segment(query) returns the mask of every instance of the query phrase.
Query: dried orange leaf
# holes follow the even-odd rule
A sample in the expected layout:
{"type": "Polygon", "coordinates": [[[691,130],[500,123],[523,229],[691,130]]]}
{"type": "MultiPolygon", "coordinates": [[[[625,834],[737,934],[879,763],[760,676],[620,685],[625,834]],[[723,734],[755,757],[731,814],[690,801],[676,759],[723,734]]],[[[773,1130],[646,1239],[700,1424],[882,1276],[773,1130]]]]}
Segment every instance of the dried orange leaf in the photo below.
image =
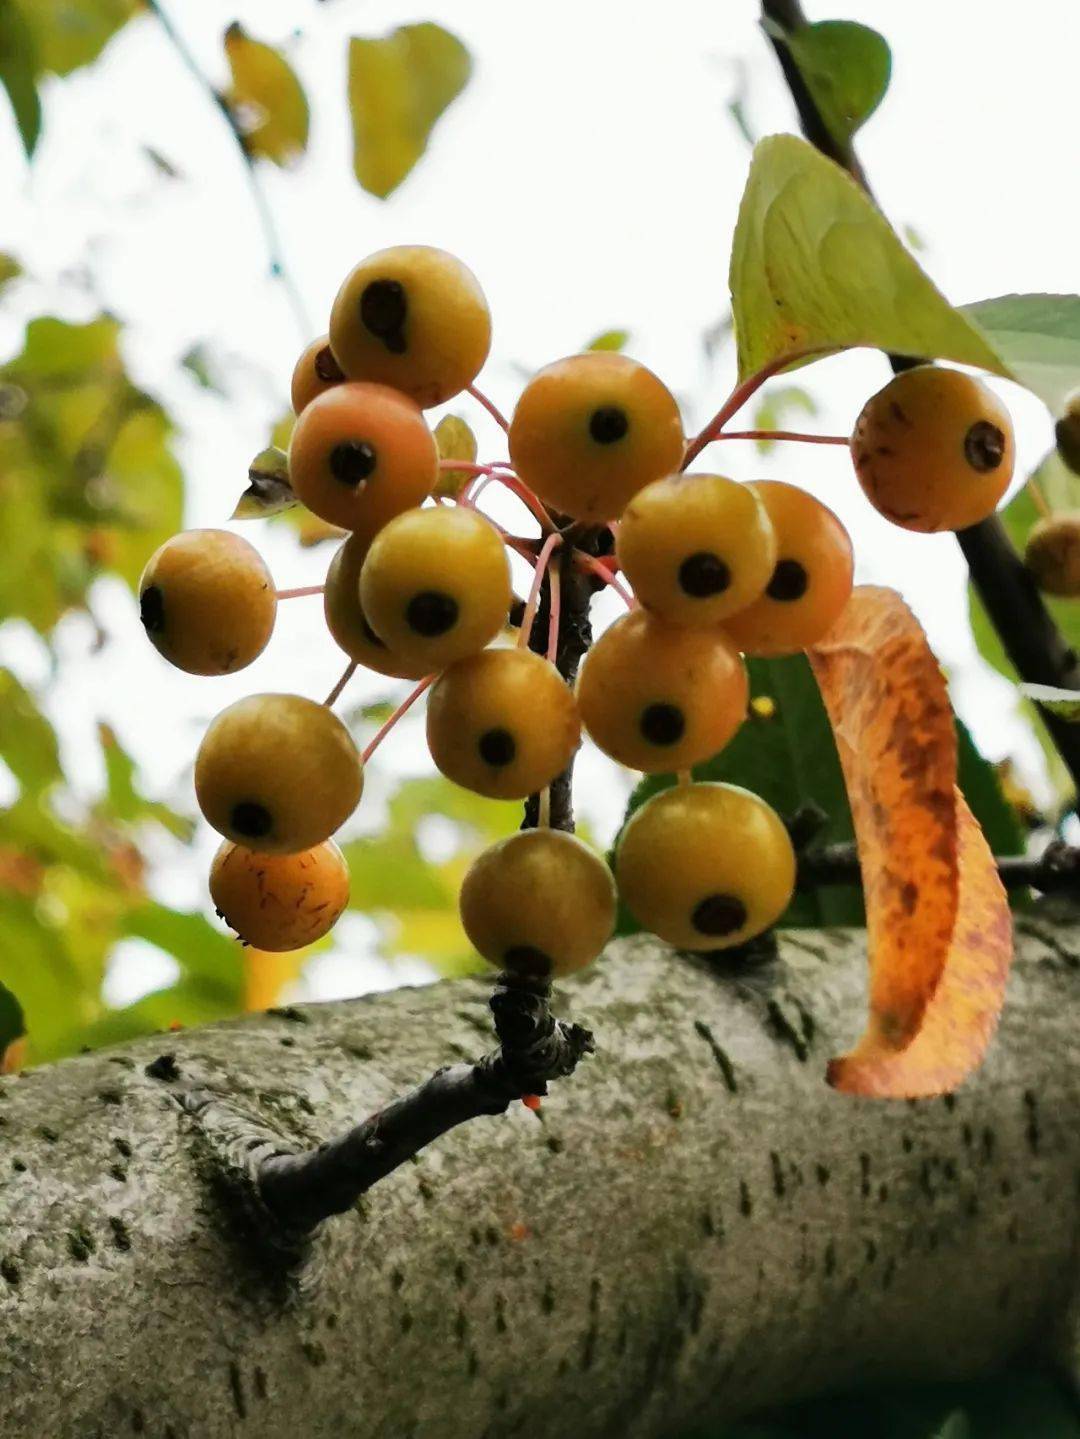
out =
{"type": "Polygon", "coordinates": [[[852,1057],[901,1050],[912,1041],[942,975],[956,920],[958,901],[958,825],[955,798],[957,741],[945,680],[918,621],[894,590],[858,586],[839,621],[809,656],[833,727],[855,826],[866,905],[870,967],[870,1012],[867,1028],[852,1057]]]}
{"type": "Polygon", "coordinates": [[[982,1061],[993,1035],[1003,1001],[1012,953],[1012,925],[1008,901],[986,839],[959,792],[956,801],[959,824],[959,911],[956,929],[941,980],[925,1012],[919,1033],[904,1051],[862,1056],[850,1056],[830,1062],[828,1081],[840,1090],[865,1096],[917,1098],[938,1095],[955,1088],[982,1061]]]}

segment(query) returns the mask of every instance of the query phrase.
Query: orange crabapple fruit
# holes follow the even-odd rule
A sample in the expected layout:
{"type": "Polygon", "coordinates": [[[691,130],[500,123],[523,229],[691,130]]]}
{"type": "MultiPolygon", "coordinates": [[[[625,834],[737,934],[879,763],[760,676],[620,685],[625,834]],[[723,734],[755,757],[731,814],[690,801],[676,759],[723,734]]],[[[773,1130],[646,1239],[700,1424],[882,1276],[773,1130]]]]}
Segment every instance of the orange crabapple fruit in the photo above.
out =
{"type": "Polygon", "coordinates": [[[331,351],[327,336],[323,335],[307,346],[296,363],[291,380],[291,401],[294,414],[299,416],[309,403],[319,395],[343,381],[345,377],[331,351]]]}
{"type": "Polygon", "coordinates": [[[561,977],[582,969],[596,959],[613,932],[616,907],[615,884],[608,866],[579,839],[564,831],[543,828],[523,830],[489,847],[475,860],[464,879],[460,895],[460,914],[466,934],[481,956],[494,966],[521,976],[538,979],[561,977]]]}
{"type": "Polygon", "coordinates": [[[747,716],[748,678],[742,658],[721,630],[672,626],[644,609],[635,609],[615,622],[601,635],[585,657],[577,684],[578,705],[584,729],[601,750],[627,767],[646,772],[676,772],[702,762],[723,749],[747,716]]]}
{"type": "Polygon", "coordinates": [[[205,676],[230,673],[248,666],[266,647],[275,625],[277,602],[275,586],[263,559],[248,541],[226,530],[196,529],[175,534],[155,551],[145,566],[139,584],[140,618],[148,637],[163,658],[188,673],[205,676]]]}
{"type": "Polygon", "coordinates": [[[220,834],[234,842],[266,853],[287,854],[309,849],[329,838],[354,811],[363,790],[362,762],[345,724],[327,707],[297,695],[272,693],[247,696],[216,715],[206,732],[196,755],[194,777],[196,796],[203,815],[220,834]]]}
{"type": "Polygon", "coordinates": [[[335,385],[310,401],[298,417],[289,448],[289,478],[297,498],[322,519],[347,530],[373,532],[399,514],[418,505],[432,492],[439,471],[436,442],[419,408],[406,396],[383,385],[350,382],[335,385]]]}
{"type": "Polygon", "coordinates": [[[589,352],[557,361],[538,371],[522,392],[511,420],[508,439],[511,460],[521,480],[555,511],[589,522],[606,522],[618,518],[634,495],[646,485],[677,470],[686,446],[677,402],[663,383],[645,366],[619,353],[589,352]]]}
{"type": "Polygon", "coordinates": [[[723,622],[723,628],[737,648],[752,656],[777,656],[795,653],[817,643],[834,624],[850,597],[853,580],[853,554],[848,532],[831,510],[801,488],[779,481],[754,481],[748,486],[756,493],[768,513],[777,541],[777,561],[764,592],[750,605],[723,622]]]}
{"type": "Polygon", "coordinates": [[[1080,511],[1058,513],[1041,519],[1031,529],[1024,553],[1025,564],[1041,590],[1053,596],[1071,598],[1080,596],[1080,511]]]}
{"type": "Polygon", "coordinates": [[[259,853],[225,839],[211,862],[209,892],[219,915],[244,943],[268,952],[288,952],[316,942],[332,929],[349,901],[349,874],[347,864],[338,846],[331,839],[304,851],[287,854],[259,853]]]}
{"type": "Polygon", "coordinates": [[[960,371],[922,364],[898,374],[867,402],[856,422],[850,444],[855,471],[868,500],[883,516],[905,529],[925,533],[968,528],[992,514],[1012,478],[1015,457],[1013,427],[1008,411],[984,382],[960,371]]]}
{"type": "Polygon", "coordinates": [[[673,946],[693,950],[713,950],[743,943],[769,928],[786,909],[794,889],[796,865],[791,839],[779,815],[757,795],[728,783],[694,783],[667,789],[649,799],[631,816],[616,846],[615,871],[620,896],[640,924],[673,946]]]}
{"type": "Polygon", "coordinates": [[[523,798],[542,789],[567,768],[580,742],[580,723],[573,694],[552,663],[532,652],[521,648],[491,648],[457,662],[444,671],[430,692],[427,708],[427,742],[435,765],[446,777],[468,789],[491,798],[508,799],[523,798]]]}
{"type": "Polygon", "coordinates": [[[717,475],[693,474],[667,477],[644,487],[629,503],[618,526],[616,552],[623,570],[641,604],[672,624],[710,626],[745,608],[762,594],[773,573],[776,559],[776,538],[769,516],[757,493],[751,487],[717,475]]]}
{"type": "Polygon", "coordinates": [[[403,391],[424,409],[443,403],[469,386],[482,368],[491,346],[491,318],[485,296],[474,274],[459,260],[441,249],[420,245],[406,245],[383,250],[366,258],[346,277],[333,304],[330,322],[330,341],[335,358],[350,379],[377,382],[403,391]]]}

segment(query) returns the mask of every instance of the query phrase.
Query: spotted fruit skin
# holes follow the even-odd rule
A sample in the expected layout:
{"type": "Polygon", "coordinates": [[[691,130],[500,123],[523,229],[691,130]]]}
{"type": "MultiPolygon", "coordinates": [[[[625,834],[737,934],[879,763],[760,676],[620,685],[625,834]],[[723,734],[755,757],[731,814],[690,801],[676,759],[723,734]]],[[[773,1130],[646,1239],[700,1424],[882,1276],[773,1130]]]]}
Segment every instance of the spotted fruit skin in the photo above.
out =
{"type": "Polygon", "coordinates": [[[298,695],[270,693],[247,696],[221,711],[209,725],[196,756],[194,774],[196,797],[204,817],[222,835],[233,842],[265,853],[290,854],[314,847],[329,838],[354,811],[363,790],[362,764],[355,745],[345,725],[325,706],[298,695]]]}
{"type": "Polygon", "coordinates": [[[196,529],[179,533],[165,542],[148,561],[139,583],[140,615],[148,637],[165,660],[188,673],[205,676],[232,673],[249,665],[265,649],[275,626],[277,600],[272,578],[261,556],[247,540],[226,530],[196,529]]]}
{"type": "Polygon", "coordinates": [[[844,526],[831,510],[801,488],[778,481],[755,481],[750,484],[768,513],[776,539],[776,562],[766,590],[750,605],[722,623],[723,630],[742,653],[755,657],[773,657],[793,654],[812,646],[826,635],[847,604],[853,587],[854,559],[850,538],[844,526]]]}
{"type": "Polygon", "coordinates": [[[921,533],[966,529],[991,515],[1008,487],[1014,471],[1015,447],[1011,416],[996,395],[978,378],[950,369],[926,365],[901,372],[867,402],[856,423],[851,439],[851,454],[860,485],[873,506],[888,519],[902,528],[921,533]]]}
{"type": "Polygon", "coordinates": [[[349,899],[349,872],[342,852],[332,840],[295,854],[277,855],[254,851],[225,840],[212,861],[209,883],[211,897],[220,916],[244,943],[271,953],[295,951],[317,941],[331,930],[346,907],[349,899]]]}
{"type": "Polygon", "coordinates": [[[366,258],[347,277],[334,300],[329,329],[331,347],[340,366],[350,379],[374,382],[401,390],[425,410],[449,400],[470,385],[484,365],[491,346],[491,317],[486,298],[473,272],[462,262],[442,249],[418,244],[385,249],[366,258]]]}
{"type": "Polygon", "coordinates": [[[707,629],[669,625],[641,607],[619,619],[605,631],[587,653],[577,683],[578,705],[584,727],[595,744],[613,759],[633,770],[669,773],[699,764],[720,751],[731,739],[746,717],[749,690],[746,668],[735,647],[719,628],[707,629]]]}
{"type": "Polygon", "coordinates": [[[522,799],[543,789],[568,767],[580,743],[581,727],[573,694],[552,663],[527,649],[495,647],[459,661],[442,673],[429,695],[427,709],[427,737],[429,750],[438,769],[448,778],[474,792],[497,799],[522,799]]]}
{"type": "Polygon", "coordinates": [[[786,908],[793,894],[796,866],[791,840],[778,814],[758,796],[737,786],[715,783],[679,785],[653,796],[634,813],[621,834],[616,853],[616,877],[620,896],[642,926],[675,947],[703,951],[725,948],[746,942],[774,924],[786,908]]]}
{"type": "Polygon", "coordinates": [[[764,592],[776,562],[776,537],[767,511],[753,487],[720,476],[697,473],[667,477],[648,485],[629,502],[618,527],[617,556],[639,602],[672,624],[711,626],[746,608],[764,592]]]}
{"type": "Polygon", "coordinates": [[[614,930],[616,906],[615,888],[609,867],[577,837],[555,829],[527,829],[494,844],[477,857],[466,876],[460,893],[460,912],[465,932],[481,956],[494,966],[531,978],[544,980],[568,975],[585,967],[597,958],[614,930]]]}
{"type": "Polygon", "coordinates": [[[508,439],[511,460],[519,476],[552,509],[580,520],[598,523],[617,519],[635,494],[646,485],[678,470],[686,444],[677,403],[667,388],[652,371],[625,355],[593,351],[560,360],[540,370],[523,390],[511,420],[508,439]]]}

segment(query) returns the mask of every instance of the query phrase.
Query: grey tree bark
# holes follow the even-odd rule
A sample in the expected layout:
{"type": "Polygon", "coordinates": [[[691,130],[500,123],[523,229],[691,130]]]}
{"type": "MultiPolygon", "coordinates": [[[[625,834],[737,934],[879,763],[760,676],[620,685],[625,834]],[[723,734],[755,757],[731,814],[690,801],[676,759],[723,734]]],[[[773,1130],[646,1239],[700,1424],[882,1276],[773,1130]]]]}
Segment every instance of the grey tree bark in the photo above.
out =
{"type": "Polygon", "coordinates": [[[333,1136],[437,1066],[482,1052],[490,1038],[483,982],[456,982],[149,1039],[0,1082],[0,1431],[6,1439],[208,1439],[252,1433],[280,1439],[500,1439],[504,1436],[658,1436],[828,1388],[881,1377],[970,1375],[1030,1345],[1080,1373],[1076,1244],[1080,1211],[1080,1072],[1073,1035],[1080,974],[1078,913],[1057,906],[1018,921],[1019,953],[1002,1027],[985,1067],[952,1099],[895,1104],[847,1099],[824,1086],[824,1063],[859,1033],[866,985],[863,935],[851,931],[787,933],[778,961],[752,973],[725,973],[641,939],[617,943],[593,973],[564,987],[575,1016],[595,1029],[600,1050],[534,1114],[523,1108],[457,1128],[298,1248],[260,1215],[245,1176],[256,1155],[333,1136]]]}

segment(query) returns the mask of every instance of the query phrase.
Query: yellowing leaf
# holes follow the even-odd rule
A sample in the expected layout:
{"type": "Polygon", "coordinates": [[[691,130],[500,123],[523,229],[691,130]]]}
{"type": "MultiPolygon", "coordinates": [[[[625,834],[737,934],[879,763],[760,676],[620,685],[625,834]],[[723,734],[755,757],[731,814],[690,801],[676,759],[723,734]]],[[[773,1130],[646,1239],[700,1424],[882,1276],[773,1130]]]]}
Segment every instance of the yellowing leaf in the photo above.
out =
{"type": "Polygon", "coordinates": [[[871,1008],[865,1032],[852,1052],[830,1065],[829,1081],[850,1092],[899,1097],[936,1093],[957,1083],[981,1060],[1000,1006],[1011,943],[1008,909],[989,848],[957,787],[957,738],[944,676],[915,617],[894,591],[860,586],[832,631],[809,655],[835,734],[857,838],[866,905],[871,1008]]]}
{"type": "Polygon", "coordinates": [[[740,378],[748,377],[773,364],[811,354],[865,346],[909,356],[949,359],[1003,374],[1009,373],[976,325],[949,304],[906,249],[883,216],[845,171],[805,142],[788,134],[763,139],[755,149],[733,242],[730,276],[740,378]]]}
{"type": "Polygon", "coordinates": [[[21,11],[32,33],[37,60],[42,70],[64,75],[95,60],[115,33],[142,8],[142,0],[5,0],[0,9],[11,7],[21,11]]]}
{"type": "Polygon", "coordinates": [[[286,987],[296,981],[312,953],[311,947],[296,951],[282,952],[269,952],[246,946],[243,952],[244,962],[244,1010],[251,1012],[265,1010],[279,1002],[286,987]]]}
{"type": "Polygon", "coordinates": [[[308,142],[310,115],[306,93],[296,74],[279,50],[248,35],[238,23],[233,23],[225,33],[225,49],[232,76],[232,85],[226,99],[244,136],[246,148],[251,154],[264,157],[281,167],[293,163],[305,152],[308,142]]]}
{"type": "Polygon", "coordinates": [[[903,1051],[856,1054],[830,1062],[828,1081],[842,1091],[877,1097],[931,1097],[953,1090],[981,1063],[997,1026],[1013,952],[1012,920],[1007,897],[986,839],[960,794],[956,795],[959,847],[959,900],[956,926],[938,985],[926,1009],[918,1034],[903,1051]]]}
{"type": "Polygon", "coordinates": [[[251,463],[248,473],[249,485],[238,501],[231,516],[235,520],[262,518],[281,512],[299,504],[290,484],[287,453],[275,446],[271,446],[259,453],[251,463]]]}
{"type": "Polygon", "coordinates": [[[469,53],[458,38],[433,22],[402,26],[383,39],[353,38],[350,43],[348,89],[354,144],[354,171],[363,189],[384,199],[404,181],[426,149],[434,124],[466,85],[472,69],[469,53]]]}
{"type": "MultiPolygon", "coordinates": [[[[476,462],[478,450],[476,437],[466,420],[456,415],[446,415],[437,424],[434,434],[440,460],[458,460],[470,465],[476,462]]],[[[438,495],[454,497],[471,478],[469,470],[442,469],[434,492],[438,495]]]]}

